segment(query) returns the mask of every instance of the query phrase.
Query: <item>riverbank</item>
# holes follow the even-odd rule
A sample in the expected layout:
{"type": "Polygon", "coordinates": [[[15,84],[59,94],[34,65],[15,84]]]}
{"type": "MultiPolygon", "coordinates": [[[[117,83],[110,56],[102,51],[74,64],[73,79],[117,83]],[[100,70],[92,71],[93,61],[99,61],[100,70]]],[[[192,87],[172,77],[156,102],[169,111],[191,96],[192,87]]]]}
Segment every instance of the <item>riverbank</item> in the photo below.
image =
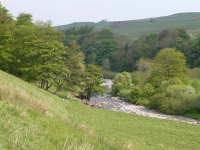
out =
{"type": "Polygon", "coordinates": [[[90,101],[83,101],[83,103],[91,107],[100,108],[107,110],[119,111],[121,112],[138,114],[139,115],[157,118],[164,119],[173,120],[190,123],[193,124],[200,124],[200,121],[199,121],[195,119],[179,116],[173,115],[167,115],[155,110],[147,108],[148,107],[143,106],[135,105],[127,102],[121,99],[119,98],[121,97],[111,97],[110,90],[111,92],[112,80],[108,79],[104,79],[104,86],[105,84],[108,88],[108,92],[102,96],[98,96],[92,97],[90,101]]]}

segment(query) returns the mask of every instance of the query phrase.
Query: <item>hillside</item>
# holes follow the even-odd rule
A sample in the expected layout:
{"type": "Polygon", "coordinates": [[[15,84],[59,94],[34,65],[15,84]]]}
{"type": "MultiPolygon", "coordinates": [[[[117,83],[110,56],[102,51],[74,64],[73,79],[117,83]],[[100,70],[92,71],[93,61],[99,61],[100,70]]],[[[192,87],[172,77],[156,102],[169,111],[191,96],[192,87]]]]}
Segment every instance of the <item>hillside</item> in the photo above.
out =
{"type": "Polygon", "coordinates": [[[4,72],[0,71],[0,123],[0,149],[64,149],[77,149],[81,150],[85,149],[90,150],[111,149],[109,150],[124,149],[129,150],[134,149],[141,150],[146,149],[150,150],[157,149],[171,149],[176,150],[200,149],[200,137],[199,139],[200,126],[176,121],[165,120],[117,112],[111,111],[107,111],[100,109],[90,108],[82,104],[78,100],[66,99],[62,99],[48,92],[8,74],[4,72]]]}
{"type": "Polygon", "coordinates": [[[181,13],[168,16],[153,18],[144,19],[138,20],[122,21],[106,22],[100,22],[96,23],[92,22],[85,22],[75,23],[64,25],[56,26],[56,28],[61,29],[69,28],[75,26],[75,27],[79,27],[87,24],[89,26],[95,26],[95,30],[100,30],[104,28],[107,28],[118,34],[124,34],[133,39],[137,39],[138,38],[143,34],[148,33],[159,32],[164,29],[167,28],[171,28],[173,29],[178,28],[182,28],[186,29],[187,32],[193,36],[196,36],[200,31],[200,12],[195,12],[197,13],[181,13]]]}

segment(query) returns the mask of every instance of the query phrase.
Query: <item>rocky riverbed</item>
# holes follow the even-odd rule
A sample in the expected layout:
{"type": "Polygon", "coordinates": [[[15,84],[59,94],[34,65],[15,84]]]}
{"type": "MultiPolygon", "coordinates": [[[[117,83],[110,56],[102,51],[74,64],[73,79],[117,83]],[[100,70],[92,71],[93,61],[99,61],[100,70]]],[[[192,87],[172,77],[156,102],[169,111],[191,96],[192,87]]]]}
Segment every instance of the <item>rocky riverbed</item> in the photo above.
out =
{"type": "Polygon", "coordinates": [[[123,100],[118,97],[111,97],[110,90],[111,90],[112,80],[108,79],[104,79],[104,84],[108,86],[108,92],[102,96],[95,96],[91,98],[90,102],[86,101],[83,101],[84,104],[86,104],[91,107],[100,108],[107,110],[111,110],[123,112],[128,113],[134,113],[140,115],[151,117],[155,117],[156,118],[173,120],[185,122],[193,124],[200,124],[200,121],[193,119],[179,116],[171,115],[167,115],[162,113],[155,110],[150,109],[146,107],[137,105],[131,104],[123,100]]]}

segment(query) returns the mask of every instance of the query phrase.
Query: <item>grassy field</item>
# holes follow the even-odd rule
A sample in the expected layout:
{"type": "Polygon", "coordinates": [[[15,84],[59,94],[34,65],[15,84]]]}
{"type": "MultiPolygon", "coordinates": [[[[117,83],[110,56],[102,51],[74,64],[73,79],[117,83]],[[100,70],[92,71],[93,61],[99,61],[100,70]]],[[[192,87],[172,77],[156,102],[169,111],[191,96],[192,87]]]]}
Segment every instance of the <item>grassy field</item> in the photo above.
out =
{"type": "Polygon", "coordinates": [[[196,150],[200,149],[200,140],[199,136],[200,130],[200,126],[180,122],[153,118],[111,111],[107,111],[100,109],[90,108],[84,105],[79,101],[70,99],[62,99],[50,93],[36,87],[19,79],[0,71],[0,142],[0,149],[66,149],[68,150],[73,149],[88,150],[92,149],[97,150],[115,149],[136,150],[183,150],[196,150]]]}
{"type": "Polygon", "coordinates": [[[134,40],[139,38],[142,34],[159,32],[164,29],[167,28],[173,29],[178,28],[183,28],[193,37],[195,37],[199,32],[200,34],[200,12],[195,12],[197,13],[184,13],[176,14],[168,16],[153,18],[144,19],[136,20],[124,21],[104,22],[100,22],[96,23],[92,22],[84,22],[68,24],[66,25],[56,26],[56,28],[61,29],[69,28],[74,26],[79,27],[87,24],[89,26],[95,26],[95,30],[100,30],[104,28],[107,28],[113,31],[115,33],[128,35],[127,36],[134,40]]]}

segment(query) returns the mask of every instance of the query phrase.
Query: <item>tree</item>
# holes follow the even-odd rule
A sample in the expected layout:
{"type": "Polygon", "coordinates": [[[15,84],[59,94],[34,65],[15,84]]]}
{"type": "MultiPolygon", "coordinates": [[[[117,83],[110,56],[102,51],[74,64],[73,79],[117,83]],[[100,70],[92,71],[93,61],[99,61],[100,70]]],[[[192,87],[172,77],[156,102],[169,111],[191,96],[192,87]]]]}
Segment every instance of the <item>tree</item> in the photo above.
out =
{"type": "Polygon", "coordinates": [[[154,59],[153,62],[151,74],[148,80],[151,83],[155,86],[159,86],[161,82],[161,81],[168,80],[172,78],[178,77],[182,82],[187,83],[188,79],[189,69],[186,65],[186,59],[183,53],[176,51],[172,48],[166,48],[162,50],[161,50],[154,59]]]}
{"type": "Polygon", "coordinates": [[[17,18],[15,25],[15,31],[14,29],[12,44],[16,46],[12,46],[12,61],[11,70],[13,74],[27,81],[31,82],[35,82],[40,81],[40,88],[45,88],[47,91],[53,84],[56,88],[56,91],[53,93],[57,93],[65,83],[65,79],[69,77],[70,73],[67,67],[65,66],[64,61],[65,48],[61,41],[63,37],[63,33],[51,27],[51,22],[49,21],[45,22],[41,21],[35,22],[37,23],[32,23],[32,14],[27,14],[21,13],[17,18]]]}
{"type": "Polygon", "coordinates": [[[65,49],[66,49],[61,41],[63,37],[63,33],[51,27],[51,22],[47,21],[48,22],[41,22],[43,21],[35,23],[38,30],[38,36],[35,42],[37,42],[33,46],[34,49],[29,53],[28,57],[31,58],[35,58],[34,62],[33,62],[32,66],[27,67],[35,72],[33,73],[37,76],[37,80],[41,82],[41,87],[47,89],[53,84],[57,88],[55,92],[53,93],[57,93],[65,83],[65,79],[69,77],[70,73],[70,72],[64,63],[64,59],[63,55],[66,53],[65,49]]]}
{"type": "Polygon", "coordinates": [[[0,2],[0,69],[8,72],[9,68],[9,64],[11,60],[11,57],[12,53],[10,49],[11,45],[12,35],[14,26],[14,22],[12,16],[10,15],[8,10],[4,7],[3,7],[0,2]]]}
{"type": "Polygon", "coordinates": [[[197,35],[199,36],[195,39],[191,49],[190,49],[188,57],[189,64],[192,68],[196,67],[200,67],[200,35],[197,35]]]}
{"type": "Polygon", "coordinates": [[[102,83],[103,74],[102,73],[102,69],[99,67],[95,65],[91,64],[89,64],[85,71],[84,79],[83,90],[81,94],[85,96],[87,100],[90,100],[91,96],[96,93],[99,93],[103,95],[104,91],[105,93],[105,88],[101,85],[102,83]]]}
{"type": "Polygon", "coordinates": [[[72,41],[68,47],[66,49],[65,59],[64,61],[65,65],[68,69],[70,72],[70,77],[66,78],[66,82],[64,86],[65,89],[75,91],[80,91],[80,83],[82,82],[85,69],[84,60],[84,56],[82,52],[80,51],[80,47],[81,46],[77,45],[76,41],[72,41]]]}
{"type": "MultiPolygon", "coordinates": [[[[30,55],[31,50],[34,49],[36,43],[35,42],[37,39],[37,29],[33,23],[32,22],[32,15],[30,14],[26,14],[22,13],[18,15],[17,20],[15,20],[15,24],[12,36],[12,40],[9,44],[14,45],[10,47],[11,53],[12,54],[10,58],[11,58],[10,65],[9,63],[9,68],[8,72],[18,77],[23,78],[22,75],[23,70],[26,70],[27,67],[26,66],[30,64],[30,61],[26,58],[29,58],[26,56],[30,55]]],[[[26,80],[30,74],[26,74],[26,72],[24,78],[26,80]]],[[[31,60],[34,61],[34,60],[35,59],[31,60]]]]}
{"type": "Polygon", "coordinates": [[[126,88],[129,88],[132,84],[132,79],[130,73],[124,71],[124,72],[116,74],[115,78],[113,80],[112,91],[112,95],[115,96],[120,94],[120,91],[126,88]]]}
{"type": "Polygon", "coordinates": [[[109,70],[110,72],[110,60],[107,58],[103,60],[102,66],[104,77],[105,79],[108,75],[109,70]]]}

